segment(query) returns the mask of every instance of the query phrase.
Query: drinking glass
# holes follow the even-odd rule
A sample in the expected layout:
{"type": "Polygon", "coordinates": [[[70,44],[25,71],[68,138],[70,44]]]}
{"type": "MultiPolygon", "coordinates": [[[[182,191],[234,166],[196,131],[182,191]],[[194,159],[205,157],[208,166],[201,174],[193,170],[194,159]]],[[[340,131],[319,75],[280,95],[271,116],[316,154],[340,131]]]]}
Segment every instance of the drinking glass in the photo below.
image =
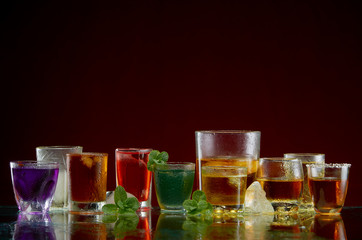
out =
{"type": "Polygon", "coordinates": [[[68,178],[69,194],[69,212],[76,214],[83,214],[102,213],[102,208],[106,201],[107,173],[107,167],[108,153],[82,153],[80,154],[67,154],[67,165],[69,180],[68,178]]]}
{"type": "Polygon", "coordinates": [[[312,199],[310,194],[308,182],[308,174],[306,165],[309,164],[324,164],[325,162],[325,155],[320,153],[288,153],[284,154],[285,159],[286,158],[298,158],[302,163],[303,170],[304,176],[303,187],[303,191],[301,201],[299,208],[299,210],[306,210],[306,211],[310,210],[314,210],[313,205],[312,199]]]}
{"type": "Polygon", "coordinates": [[[242,211],[243,209],[245,197],[247,176],[247,168],[238,166],[203,166],[201,171],[202,173],[202,188],[205,193],[208,202],[209,202],[216,208],[220,208],[224,209],[242,211]]]}
{"type": "Polygon", "coordinates": [[[266,193],[266,196],[269,201],[271,201],[273,207],[275,211],[279,211],[283,212],[294,211],[298,210],[303,188],[303,173],[302,164],[300,160],[295,158],[260,158],[259,163],[257,174],[257,179],[266,193]]]}
{"type": "Polygon", "coordinates": [[[126,191],[132,194],[137,198],[140,203],[140,208],[145,210],[151,208],[152,182],[152,172],[147,169],[148,156],[152,149],[142,148],[117,148],[115,152],[116,158],[116,177],[117,185],[124,187],[126,191]]]}
{"type": "Polygon", "coordinates": [[[314,205],[314,208],[317,213],[324,214],[336,214],[340,213],[344,204],[347,192],[349,172],[351,164],[343,163],[341,164],[307,164],[308,176],[308,182],[310,191],[314,205]]]}
{"type": "Polygon", "coordinates": [[[37,161],[46,162],[57,162],[59,165],[59,169],[58,180],[54,196],[50,210],[60,210],[64,209],[68,207],[68,189],[67,178],[66,155],[68,153],[82,153],[82,146],[41,146],[36,148],[37,161]]]}
{"type": "Polygon", "coordinates": [[[247,187],[254,181],[257,169],[260,150],[260,138],[261,134],[259,131],[237,130],[212,130],[208,131],[195,131],[196,145],[196,168],[198,188],[202,191],[202,177],[201,168],[204,166],[236,166],[247,167],[247,187]]]}
{"type": "Polygon", "coordinates": [[[22,212],[30,214],[44,214],[48,212],[55,190],[58,178],[59,164],[55,162],[20,161],[10,162],[12,183],[16,201],[19,209],[22,212]]]}
{"type": "Polygon", "coordinates": [[[191,197],[193,186],[195,171],[195,163],[179,162],[172,162],[165,164],[159,164],[155,165],[154,175],[155,189],[158,202],[162,212],[180,212],[184,211],[183,202],[191,197]]]}

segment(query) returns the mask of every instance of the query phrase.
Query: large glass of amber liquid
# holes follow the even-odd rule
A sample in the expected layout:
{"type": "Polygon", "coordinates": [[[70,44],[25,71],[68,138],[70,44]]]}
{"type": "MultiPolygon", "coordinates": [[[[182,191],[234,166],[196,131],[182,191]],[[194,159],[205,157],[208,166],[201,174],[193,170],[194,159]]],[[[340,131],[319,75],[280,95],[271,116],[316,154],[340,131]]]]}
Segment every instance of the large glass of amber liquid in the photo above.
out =
{"type": "Polygon", "coordinates": [[[69,212],[75,214],[98,214],[102,213],[102,208],[106,201],[107,181],[107,167],[108,153],[82,153],[80,154],[67,154],[67,163],[69,182],[68,180],[69,194],[69,212]]]}
{"type": "Polygon", "coordinates": [[[198,189],[202,190],[203,186],[202,181],[203,181],[201,168],[205,166],[235,166],[247,168],[247,186],[249,186],[255,179],[260,151],[260,138],[261,134],[259,131],[239,130],[211,130],[207,131],[195,131],[196,145],[196,173],[198,189]]]}

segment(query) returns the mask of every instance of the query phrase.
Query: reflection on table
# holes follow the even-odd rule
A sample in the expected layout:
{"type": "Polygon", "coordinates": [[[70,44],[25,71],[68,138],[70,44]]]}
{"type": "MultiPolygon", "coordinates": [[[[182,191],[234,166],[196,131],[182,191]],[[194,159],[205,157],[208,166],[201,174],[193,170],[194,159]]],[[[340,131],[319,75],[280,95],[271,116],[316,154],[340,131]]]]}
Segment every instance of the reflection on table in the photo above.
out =
{"type": "Polygon", "coordinates": [[[145,239],[149,240],[154,239],[256,239],[291,238],[314,239],[347,239],[345,226],[341,215],[329,216],[316,215],[312,212],[300,214],[288,215],[246,215],[242,216],[230,215],[219,215],[209,219],[201,219],[187,216],[184,214],[165,214],[157,210],[139,211],[136,216],[120,217],[113,219],[108,215],[74,215],[67,212],[52,212],[44,216],[19,214],[10,231],[11,238],[0,238],[4,239],[123,239],[145,239]]]}

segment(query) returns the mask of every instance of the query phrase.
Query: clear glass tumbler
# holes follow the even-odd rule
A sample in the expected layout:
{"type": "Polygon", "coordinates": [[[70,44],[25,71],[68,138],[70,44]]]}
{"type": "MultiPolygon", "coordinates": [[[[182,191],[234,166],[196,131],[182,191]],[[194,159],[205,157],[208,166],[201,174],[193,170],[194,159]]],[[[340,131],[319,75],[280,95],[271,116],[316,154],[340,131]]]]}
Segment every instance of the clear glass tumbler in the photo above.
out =
{"type": "Polygon", "coordinates": [[[298,158],[302,163],[303,170],[304,176],[303,187],[303,191],[301,201],[299,208],[299,210],[304,211],[314,210],[313,205],[312,199],[310,194],[308,182],[308,174],[306,165],[309,164],[324,164],[325,162],[325,154],[317,153],[288,153],[284,154],[285,159],[286,158],[298,158]]]}
{"type": "Polygon", "coordinates": [[[19,210],[24,213],[31,214],[46,214],[50,207],[57,183],[59,170],[59,164],[55,162],[20,161],[15,161],[10,163],[12,181],[15,197],[19,210]]]}
{"type": "Polygon", "coordinates": [[[343,163],[341,164],[307,164],[308,176],[308,182],[310,191],[314,205],[314,208],[317,213],[324,214],[338,214],[342,210],[345,200],[347,193],[349,179],[349,171],[352,164],[343,163]]]}
{"type": "Polygon", "coordinates": [[[145,210],[151,208],[152,182],[152,172],[147,169],[148,158],[149,154],[152,150],[147,148],[117,148],[115,152],[116,162],[116,175],[117,185],[124,187],[127,192],[132,194],[139,200],[140,204],[140,208],[145,210]]]}
{"type": "Polygon", "coordinates": [[[98,214],[102,213],[102,208],[106,201],[107,183],[107,169],[108,153],[82,153],[80,154],[67,154],[67,161],[69,192],[69,212],[75,214],[98,214]]]}
{"type": "Polygon", "coordinates": [[[195,131],[196,145],[196,171],[198,188],[202,191],[202,177],[201,168],[204,166],[235,166],[246,167],[248,172],[247,175],[247,186],[249,186],[252,182],[256,180],[255,177],[257,170],[260,151],[260,138],[261,134],[259,131],[237,130],[212,130],[208,131],[195,131]]]}
{"type": "Polygon", "coordinates": [[[269,201],[271,201],[273,207],[275,211],[286,212],[293,211],[297,211],[300,203],[300,199],[302,195],[304,174],[303,173],[302,164],[300,160],[295,158],[260,158],[259,163],[257,175],[257,179],[266,193],[266,196],[269,201]]]}
{"type": "Polygon", "coordinates": [[[66,154],[71,153],[82,153],[82,146],[41,146],[36,148],[36,153],[37,161],[44,162],[57,162],[59,165],[59,171],[58,180],[54,196],[50,210],[63,210],[68,208],[68,190],[67,175],[66,158],[66,154]]]}

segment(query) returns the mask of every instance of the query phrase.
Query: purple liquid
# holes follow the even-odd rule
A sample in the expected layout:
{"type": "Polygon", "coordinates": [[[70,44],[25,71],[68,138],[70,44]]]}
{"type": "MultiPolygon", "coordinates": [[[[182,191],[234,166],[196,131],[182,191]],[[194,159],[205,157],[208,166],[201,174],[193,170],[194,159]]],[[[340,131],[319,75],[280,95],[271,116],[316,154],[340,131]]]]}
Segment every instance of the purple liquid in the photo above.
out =
{"type": "Polygon", "coordinates": [[[13,181],[13,185],[16,197],[17,202],[21,209],[20,210],[24,211],[28,208],[30,204],[34,205],[40,205],[43,209],[47,209],[50,205],[50,202],[54,194],[58,177],[59,169],[53,168],[44,168],[24,167],[19,168],[13,168],[12,171],[13,181]]]}

